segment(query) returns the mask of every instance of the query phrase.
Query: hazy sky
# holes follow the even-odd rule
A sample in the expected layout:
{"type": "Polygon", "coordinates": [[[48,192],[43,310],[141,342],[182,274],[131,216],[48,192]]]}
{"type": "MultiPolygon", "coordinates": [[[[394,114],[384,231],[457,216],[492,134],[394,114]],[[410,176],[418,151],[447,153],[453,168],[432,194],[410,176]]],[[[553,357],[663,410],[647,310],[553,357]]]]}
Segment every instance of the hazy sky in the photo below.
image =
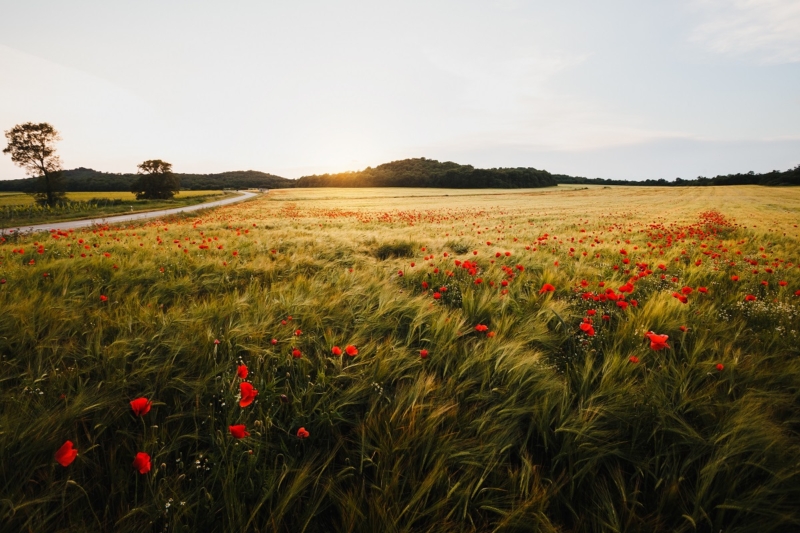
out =
{"type": "MultiPolygon", "coordinates": [[[[65,168],[85,167],[114,172],[135,172],[137,163],[156,158],[168,160],[179,173],[255,169],[288,177],[357,169],[407,157],[425,157],[485,167],[530,166],[573,175],[630,179],[709,176],[732,172],[783,170],[800,164],[800,0],[587,1],[461,0],[348,1],[72,0],[4,1],[0,14],[0,131],[26,121],[52,123],[64,137],[58,146],[65,168]]],[[[0,179],[23,178],[25,173],[1,155],[0,179]]]]}

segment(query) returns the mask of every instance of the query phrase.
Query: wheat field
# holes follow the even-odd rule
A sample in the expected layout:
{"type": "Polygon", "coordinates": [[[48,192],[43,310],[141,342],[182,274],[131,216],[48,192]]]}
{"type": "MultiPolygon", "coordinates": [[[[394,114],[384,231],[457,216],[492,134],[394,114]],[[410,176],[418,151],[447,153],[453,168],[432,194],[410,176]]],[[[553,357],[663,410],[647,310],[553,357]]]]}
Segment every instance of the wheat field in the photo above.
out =
{"type": "Polygon", "coordinates": [[[754,187],[660,188],[563,186],[536,190],[279,189],[245,203],[142,225],[0,237],[0,531],[505,532],[785,532],[800,528],[800,189],[754,187]]]}

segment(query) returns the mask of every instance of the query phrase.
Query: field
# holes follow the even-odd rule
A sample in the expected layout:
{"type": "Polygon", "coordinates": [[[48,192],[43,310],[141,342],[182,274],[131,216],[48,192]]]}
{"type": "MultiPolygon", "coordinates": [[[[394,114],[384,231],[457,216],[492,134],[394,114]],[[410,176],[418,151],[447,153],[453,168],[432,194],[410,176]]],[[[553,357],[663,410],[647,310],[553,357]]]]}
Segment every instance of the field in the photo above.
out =
{"type": "Polygon", "coordinates": [[[788,532],[800,527],[800,188],[751,187],[688,188],[570,187],[515,191],[364,189],[287,189],[238,205],[147,224],[15,237],[0,245],[0,531],[507,532],[788,532]]]}
{"type": "MultiPolygon", "coordinates": [[[[103,192],[73,192],[67,193],[67,199],[73,201],[88,201],[94,199],[105,199],[114,200],[118,199],[127,202],[136,202],[135,195],[129,192],[121,192],[105,191],[103,192]]],[[[0,206],[15,205],[33,205],[34,201],[33,196],[23,193],[0,193],[0,206]]],[[[222,191],[180,191],[175,198],[187,198],[201,196],[219,195],[222,191]]]]}
{"type": "Polygon", "coordinates": [[[191,205],[220,198],[227,194],[222,191],[181,191],[171,200],[136,200],[134,194],[129,192],[76,192],[66,193],[69,203],[51,208],[47,206],[37,206],[32,196],[24,193],[0,193],[0,228],[11,228],[28,225],[85,218],[98,218],[118,214],[156,210],[191,205]]]}

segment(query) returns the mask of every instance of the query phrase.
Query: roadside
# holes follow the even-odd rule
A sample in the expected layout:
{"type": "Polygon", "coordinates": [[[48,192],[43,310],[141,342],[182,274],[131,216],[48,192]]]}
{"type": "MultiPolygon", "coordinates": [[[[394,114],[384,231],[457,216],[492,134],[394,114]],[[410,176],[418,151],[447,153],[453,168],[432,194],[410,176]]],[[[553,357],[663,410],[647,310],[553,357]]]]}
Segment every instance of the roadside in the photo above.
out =
{"type": "Polygon", "coordinates": [[[61,221],[7,228],[0,229],[0,235],[17,234],[42,231],[75,229],[95,225],[104,225],[143,220],[171,215],[184,212],[188,212],[227,205],[247,200],[256,197],[257,193],[246,191],[237,191],[239,195],[211,202],[184,206],[176,208],[145,211],[129,214],[68,221],[61,221]]]}
{"type": "Polygon", "coordinates": [[[0,197],[0,229],[4,228],[9,229],[19,227],[64,222],[89,218],[95,219],[119,215],[149,212],[159,210],[185,207],[236,196],[233,192],[209,191],[209,194],[187,196],[170,200],[133,200],[114,198],[94,197],[90,200],[80,200],[52,209],[32,204],[27,205],[9,204],[3,204],[7,197],[0,197]]]}

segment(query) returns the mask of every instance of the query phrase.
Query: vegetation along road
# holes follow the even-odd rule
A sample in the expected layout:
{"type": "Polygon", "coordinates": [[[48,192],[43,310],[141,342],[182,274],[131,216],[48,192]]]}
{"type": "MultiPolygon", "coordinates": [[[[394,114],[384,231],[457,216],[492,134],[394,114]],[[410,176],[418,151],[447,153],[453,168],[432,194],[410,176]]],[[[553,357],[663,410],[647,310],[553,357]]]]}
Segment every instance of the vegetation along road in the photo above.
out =
{"type": "Polygon", "coordinates": [[[0,229],[0,233],[24,233],[54,230],[66,230],[92,226],[98,224],[114,224],[160,217],[214,207],[226,205],[246,200],[255,197],[256,193],[245,191],[239,191],[242,195],[212,202],[169,209],[97,218],[23,226],[16,228],[0,229]]]}

